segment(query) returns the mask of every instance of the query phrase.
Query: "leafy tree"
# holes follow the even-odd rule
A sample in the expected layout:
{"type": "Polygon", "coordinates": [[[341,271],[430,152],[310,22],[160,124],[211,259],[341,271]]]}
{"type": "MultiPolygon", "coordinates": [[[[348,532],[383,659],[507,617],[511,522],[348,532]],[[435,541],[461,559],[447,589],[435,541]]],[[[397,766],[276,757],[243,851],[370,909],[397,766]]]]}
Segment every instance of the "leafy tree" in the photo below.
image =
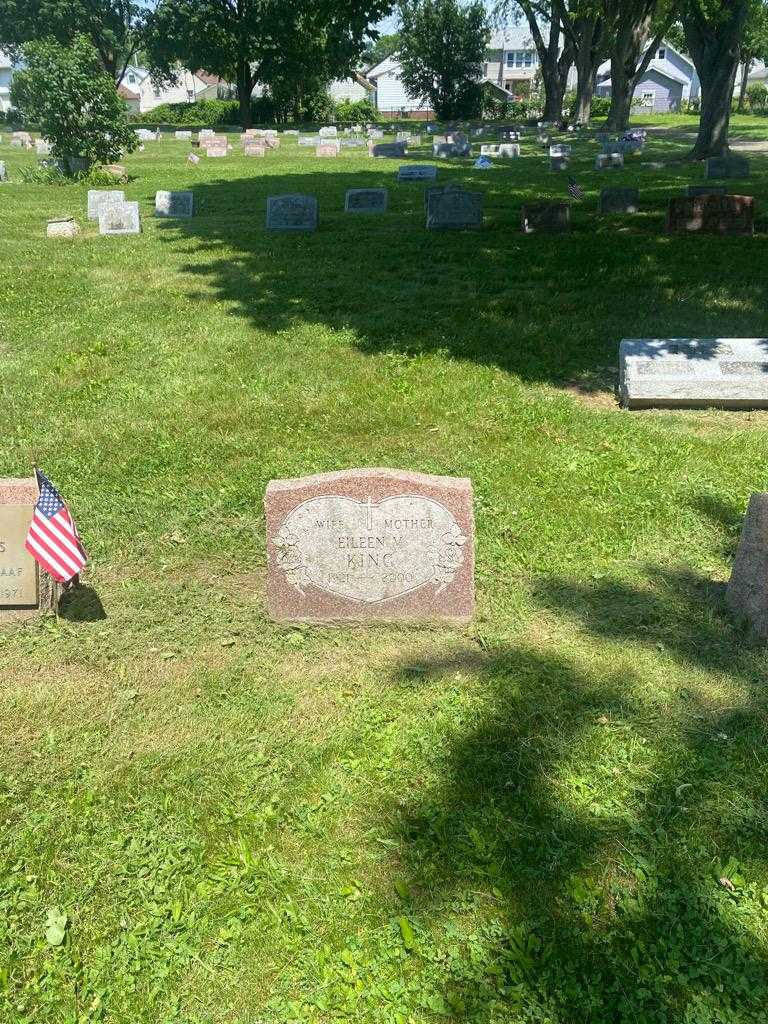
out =
{"type": "Polygon", "coordinates": [[[632,0],[602,0],[611,60],[611,106],[608,118],[608,127],[618,131],[625,129],[628,125],[635,88],[645,73],[668,29],[676,19],[681,0],[632,0]]]}
{"type": "Polygon", "coordinates": [[[750,8],[757,0],[686,0],[681,14],[688,49],[697,71],[701,88],[701,101],[698,137],[691,156],[694,160],[727,154],[731,108],[735,79],[750,8]]]}
{"type": "Polygon", "coordinates": [[[753,82],[747,89],[747,96],[749,101],[750,109],[755,110],[764,110],[768,104],[768,89],[763,82],[753,82]]]}
{"type": "Polygon", "coordinates": [[[0,40],[5,48],[17,53],[24,44],[51,37],[64,44],[72,42],[77,35],[87,35],[97,52],[103,69],[119,83],[142,42],[150,11],[147,4],[131,0],[0,0],[0,40]]]}
{"type": "Polygon", "coordinates": [[[124,150],[131,151],[137,144],[136,135],[127,121],[124,105],[118,95],[114,80],[104,69],[99,55],[88,37],[80,34],[67,46],[51,38],[27,44],[21,49],[25,67],[14,75],[11,91],[12,102],[24,113],[25,117],[39,123],[42,134],[52,142],[52,154],[71,170],[71,157],[81,157],[100,162],[110,162],[118,159],[124,150]]]}
{"type": "Polygon", "coordinates": [[[577,75],[576,94],[573,115],[576,122],[586,124],[591,117],[597,69],[607,55],[607,42],[606,21],[601,0],[552,0],[553,7],[559,16],[564,33],[570,42],[577,75]]]}
{"type": "Polygon", "coordinates": [[[562,35],[559,11],[547,0],[513,0],[512,4],[504,1],[496,9],[496,16],[513,13],[517,7],[526,18],[537,53],[541,78],[544,90],[543,119],[549,121],[559,120],[562,115],[568,75],[573,62],[573,49],[570,37],[562,35]]]}
{"type": "Polygon", "coordinates": [[[750,5],[741,45],[740,59],[741,63],[741,78],[739,92],[738,111],[743,113],[748,90],[748,82],[749,74],[756,60],[761,60],[765,61],[768,56],[768,7],[763,0],[757,0],[750,5]]]}
{"type": "Polygon", "coordinates": [[[302,4],[284,0],[159,0],[151,25],[147,46],[151,66],[156,77],[173,79],[177,63],[217,74],[236,85],[243,126],[251,124],[250,98],[257,81],[265,84],[276,94],[294,93],[296,109],[300,109],[304,97],[317,92],[318,86],[351,73],[374,32],[369,26],[391,11],[392,0],[303,0],[302,4]]]}
{"type": "Polygon", "coordinates": [[[393,33],[391,34],[381,35],[367,47],[362,56],[362,66],[366,68],[372,67],[398,51],[400,43],[400,33],[393,33]]]}
{"type": "Polygon", "coordinates": [[[477,115],[482,105],[481,75],[489,31],[489,22],[482,0],[472,0],[462,7],[457,0],[403,0],[400,10],[401,36],[399,55],[402,71],[402,80],[409,95],[415,99],[427,99],[440,120],[449,120],[477,115]]]}

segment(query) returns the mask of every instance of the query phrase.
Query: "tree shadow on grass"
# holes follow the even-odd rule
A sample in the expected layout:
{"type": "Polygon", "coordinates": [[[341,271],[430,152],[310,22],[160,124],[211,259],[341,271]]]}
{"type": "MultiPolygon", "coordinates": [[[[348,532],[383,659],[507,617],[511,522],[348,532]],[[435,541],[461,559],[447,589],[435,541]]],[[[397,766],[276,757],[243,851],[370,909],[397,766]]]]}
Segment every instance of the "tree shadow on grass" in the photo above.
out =
{"type": "Polygon", "coordinates": [[[197,183],[194,187],[197,215],[187,223],[163,222],[161,237],[178,250],[182,272],[200,284],[199,296],[209,302],[211,292],[257,329],[278,332],[306,323],[353,333],[355,345],[363,352],[438,353],[484,366],[494,366],[528,381],[560,383],[606,376],[605,367],[616,365],[618,342],[623,337],[711,337],[768,335],[766,284],[752,273],[758,239],[671,237],[661,234],[664,200],[691,179],[683,173],[665,175],[648,202],[646,214],[627,219],[624,231],[596,215],[596,193],[602,185],[636,183],[636,171],[619,172],[611,178],[593,174],[587,203],[573,207],[574,232],[567,236],[525,236],[520,231],[521,204],[541,197],[565,198],[565,177],[554,175],[524,182],[516,169],[497,168],[485,174],[464,165],[440,166],[439,182],[453,181],[485,194],[485,222],[482,232],[428,232],[425,227],[423,183],[396,183],[393,164],[373,162],[370,170],[347,170],[340,159],[338,169],[197,183]],[[267,195],[306,193],[319,197],[320,229],[313,235],[267,233],[264,226],[267,195]],[[383,217],[344,214],[346,188],[388,187],[390,208],[383,217]],[[710,269],[717,262],[717,287],[713,290],[710,269]]]}
{"type": "Polygon", "coordinates": [[[464,669],[478,680],[478,700],[440,743],[438,781],[393,808],[400,864],[412,892],[408,910],[428,951],[459,908],[466,913],[461,957],[434,959],[431,983],[456,1020],[486,1023],[514,1019],[570,1024],[591,1022],[764,1021],[768,995],[768,952],[760,940],[768,865],[765,751],[768,703],[763,654],[749,648],[721,610],[716,589],[691,573],[652,569],[647,587],[605,582],[585,586],[555,579],[540,584],[539,602],[601,640],[630,642],[638,657],[611,664],[603,643],[597,661],[578,660],[529,647],[500,646],[478,664],[477,655],[395,666],[393,680],[452,686],[451,675],[464,669]],[[691,685],[667,685],[659,659],[670,657],[692,673],[691,685]],[[659,693],[642,676],[644,664],[659,673],[659,693]]]}

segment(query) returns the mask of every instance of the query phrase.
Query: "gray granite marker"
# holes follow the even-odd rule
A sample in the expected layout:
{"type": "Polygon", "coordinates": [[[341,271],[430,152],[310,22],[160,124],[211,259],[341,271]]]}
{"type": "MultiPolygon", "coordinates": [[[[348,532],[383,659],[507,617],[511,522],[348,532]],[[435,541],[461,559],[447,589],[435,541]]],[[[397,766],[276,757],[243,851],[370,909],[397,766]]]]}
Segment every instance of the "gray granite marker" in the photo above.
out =
{"type": "Polygon", "coordinates": [[[621,341],[619,353],[619,392],[622,405],[628,408],[661,407],[679,407],[698,408],[711,406],[740,409],[768,407],[768,338],[712,338],[708,339],[625,339],[621,341]]]}
{"type": "Polygon", "coordinates": [[[193,216],[194,202],[194,195],[192,191],[161,191],[156,192],[155,203],[155,216],[175,218],[188,218],[193,216]]]}
{"type": "Polygon", "coordinates": [[[373,188],[369,189],[354,189],[346,191],[345,200],[345,212],[360,214],[374,214],[383,213],[387,210],[388,200],[388,193],[386,188],[373,188]]]}
{"type": "Polygon", "coordinates": [[[289,194],[278,196],[270,196],[267,200],[267,217],[266,224],[267,230],[279,232],[314,232],[318,226],[318,202],[315,197],[302,194],[289,194]]]}

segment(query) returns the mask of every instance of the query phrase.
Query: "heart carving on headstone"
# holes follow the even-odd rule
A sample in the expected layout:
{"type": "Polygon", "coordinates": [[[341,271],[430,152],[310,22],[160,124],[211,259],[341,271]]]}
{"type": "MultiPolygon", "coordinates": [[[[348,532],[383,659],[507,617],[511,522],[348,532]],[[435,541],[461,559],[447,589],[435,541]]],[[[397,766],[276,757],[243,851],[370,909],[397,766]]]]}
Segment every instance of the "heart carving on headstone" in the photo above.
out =
{"type": "Polygon", "coordinates": [[[467,540],[452,513],[436,500],[417,494],[401,494],[374,503],[371,499],[359,501],[346,496],[332,495],[309,499],[288,513],[274,539],[278,564],[288,580],[303,595],[310,586],[356,602],[375,603],[403,596],[427,585],[434,585],[438,594],[451,582],[464,560],[463,547],[467,540]]]}

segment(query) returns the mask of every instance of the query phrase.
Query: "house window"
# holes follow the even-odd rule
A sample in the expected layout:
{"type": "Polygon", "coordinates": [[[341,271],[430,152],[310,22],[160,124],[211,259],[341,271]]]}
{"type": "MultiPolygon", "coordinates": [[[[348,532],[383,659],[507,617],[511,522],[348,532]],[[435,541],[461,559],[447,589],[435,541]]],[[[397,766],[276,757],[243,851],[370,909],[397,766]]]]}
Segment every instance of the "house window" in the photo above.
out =
{"type": "Polygon", "coordinates": [[[136,80],[135,75],[132,73],[128,75],[128,81],[130,84],[134,84],[136,80]]]}
{"type": "Polygon", "coordinates": [[[507,67],[514,67],[514,59],[515,55],[514,52],[508,52],[506,55],[506,63],[507,67]]]}
{"type": "Polygon", "coordinates": [[[525,67],[529,69],[532,65],[533,59],[533,51],[525,51],[525,67]]]}
{"type": "Polygon", "coordinates": [[[155,98],[159,98],[161,94],[160,93],[160,89],[156,87],[153,89],[153,93],[155,98]]]}
{"type": "Polygon", "coordinates": [[[648,107],[653,108],[655,104],[655,91],[643,91],[641,99],[641,105],[644,107],[648,107]]]}
{"type": "Polygon", "coordinates": [[[658,51],[657,55],[658,59],[662,60],[666,58],[666,49],[662,47],[658,51]]]}

